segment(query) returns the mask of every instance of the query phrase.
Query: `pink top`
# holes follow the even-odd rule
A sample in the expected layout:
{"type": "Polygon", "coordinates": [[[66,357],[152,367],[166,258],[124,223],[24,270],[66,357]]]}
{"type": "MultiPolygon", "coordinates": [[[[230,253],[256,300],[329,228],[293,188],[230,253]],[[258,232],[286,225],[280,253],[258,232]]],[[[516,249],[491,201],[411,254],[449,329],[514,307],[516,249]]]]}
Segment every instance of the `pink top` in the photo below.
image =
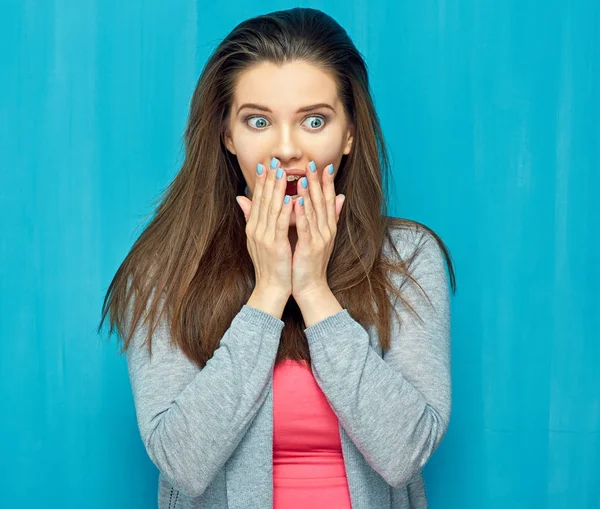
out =
{"type": "Polygon", "coordinates": [[[352,509],[340,440],[338,419],[316,381],[308,364],[304,361],[297,361],[288,359],[275,366],[273,377],[273,509],[332,509],[352,509]]]}

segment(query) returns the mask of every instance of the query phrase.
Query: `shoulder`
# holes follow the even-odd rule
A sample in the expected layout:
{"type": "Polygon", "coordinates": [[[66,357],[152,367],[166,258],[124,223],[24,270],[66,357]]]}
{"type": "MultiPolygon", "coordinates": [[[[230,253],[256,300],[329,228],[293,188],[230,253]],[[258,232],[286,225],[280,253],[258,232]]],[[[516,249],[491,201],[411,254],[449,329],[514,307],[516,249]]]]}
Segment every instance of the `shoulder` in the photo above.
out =
{"type": "Polygon", "coordinates": [[[429,251],[429,254],[436,254],[441,255],[443,250],[444,244],[440,237],[430,228],[422,223],[412,220],[401,218],[388,217],[388,236],[384,248],[393,258],[397,253],[401,259],[406,261],[417,256],[424,251],[429,251]]]}
{"type": "Polygon", "coordinates": [[[447,279],[446,267],[448,267],[452,288],[455,288],[454,270],[449,250],[440,236],[432,229],[426,225],[417,221],[401,218],[388,217],[388,235],[384,243],[384,253],[389,260],[396,262],[400,261],[404,263],[405,268],[410,270],[411,274],[421,277],[432,276],[436,279],[447,279]]]}

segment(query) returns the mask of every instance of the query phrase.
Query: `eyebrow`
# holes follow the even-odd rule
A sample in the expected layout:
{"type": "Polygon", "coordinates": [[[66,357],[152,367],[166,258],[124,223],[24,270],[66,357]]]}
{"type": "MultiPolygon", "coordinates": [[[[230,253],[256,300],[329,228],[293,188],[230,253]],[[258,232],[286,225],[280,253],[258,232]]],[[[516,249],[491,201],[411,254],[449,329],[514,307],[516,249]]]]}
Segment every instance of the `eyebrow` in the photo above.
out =
{"type": "MultiPolygon", "coordinates": [[[[311,111],[321,108],[326,108],[331,109],[335,114],[335,109],[330,105],[326,103],[318,103],[312,105],[306,106],[298,109],[296,113],[299,113],[311,111]]],[[[244,108],[248,108],[255,109],[271,113],[271,110],[265,106],[253,103],[243,103],[238,109],[237,115],[244,108]]]]}

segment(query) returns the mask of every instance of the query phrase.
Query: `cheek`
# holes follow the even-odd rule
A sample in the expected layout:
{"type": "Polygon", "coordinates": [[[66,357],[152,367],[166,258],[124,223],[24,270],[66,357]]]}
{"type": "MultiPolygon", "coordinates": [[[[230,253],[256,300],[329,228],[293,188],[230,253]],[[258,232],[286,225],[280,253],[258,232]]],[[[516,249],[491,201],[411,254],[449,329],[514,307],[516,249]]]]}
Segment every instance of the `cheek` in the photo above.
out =
{"type": "Polygon", "coordinates": [[[315,161],[319,170],[332,163],[337,166],[338,161],[340,161],[343,155],[343,148],[341,145],[341,139],[337,135],[335,139],[329,138],[325,140],[319,140],[319,142],[310,147],[310,152],[314,155],[315,161]]]}
{"type": "Polygon", "coordinates": [[[236,140],[236,155],[241,168],[245,174],[252,175],[255,173],[257,163],[262,161],[265,159],[262,155],[262,151],[260,145],[255,142],[253,143],[247,138],[243,138],[236,140]]]}

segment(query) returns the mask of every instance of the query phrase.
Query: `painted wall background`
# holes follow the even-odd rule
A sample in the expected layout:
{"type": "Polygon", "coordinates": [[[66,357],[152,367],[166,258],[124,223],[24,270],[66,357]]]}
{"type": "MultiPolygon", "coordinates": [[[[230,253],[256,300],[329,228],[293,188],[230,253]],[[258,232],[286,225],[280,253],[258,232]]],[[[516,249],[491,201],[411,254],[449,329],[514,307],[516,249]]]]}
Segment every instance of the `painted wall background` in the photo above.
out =
{"type": "Polygon", "coordinates": [[[139,436],[124,357],[118,357],[116,339],[96,336],[102,298],[113,275],[136,237],[153,200],[174,176],[182,159],[181,140],[193,87],[212,48],[238,23],[248,17],[292,6],[319,7],[345,26],[369,65],[374,95],[392,157],[395,185],[390,201],[392,215],[414,218],[434,228],[450,246],[457,269],[458,292],[453,301],[453,412],[447,436],[424,470],[431,508],[492,509],[600,509],[600,314],[599,289],[600,175],[600,4],[591,0],[574,2],[515,0],[397,2],[386,0],[300,2],[181,2],[94,0],[44,2],[3,0],[0,21],[0,397],[0,489],[3,507],[155,508],[157,471],[147,456],[139,436]]]}

